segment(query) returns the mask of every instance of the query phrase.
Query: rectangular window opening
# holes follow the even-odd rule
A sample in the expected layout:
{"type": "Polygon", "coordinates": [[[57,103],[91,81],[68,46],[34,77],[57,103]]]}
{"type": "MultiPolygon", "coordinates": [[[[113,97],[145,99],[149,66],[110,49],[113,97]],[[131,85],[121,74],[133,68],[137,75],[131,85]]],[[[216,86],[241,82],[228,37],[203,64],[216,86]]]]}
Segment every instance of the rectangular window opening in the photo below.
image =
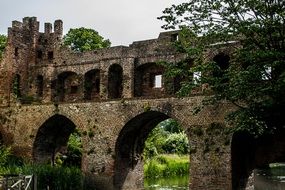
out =
{"type": "Polygon", "coordinates": [[[16,58],[19,54],[19,49],[20,48],[16,47],[14,53],[14,54],[16,58]]]}
{"type": "Polygon", "coordinates": [[[262,74],[262,80],[269,80],[271,77],[272,70],[271,66],[265,66],[264,68],[264,72],[262,74]]]}
{"type": "Polygon", "coordinates": [[[193,73],[193,83],[195,84],[199,84],[201,81],[201,71],[197,71],[193,73]]]}
{"type": "Polygon", "coordinates": [[[154,88],[162,88],[162,75],[155,75],[154,78],[154,88]]]}
{"type": "Polygon", "coordinates": [[[51,60],[54,58],[54,54],[53,51],[49,51],[48,54],[48,59],[51,60]]]}
{"type": "Polygon", "coordinates": [[[38,50],[37,53],[37,58],[42,59],[43,55],[43,52],[40,50],[38,50]]]}
{"type": "Polygon", "coordinates": [[[179,40],[179,38],[178,34],[172,34],[171,37],[171,42],[175,42],[179,40]]]}

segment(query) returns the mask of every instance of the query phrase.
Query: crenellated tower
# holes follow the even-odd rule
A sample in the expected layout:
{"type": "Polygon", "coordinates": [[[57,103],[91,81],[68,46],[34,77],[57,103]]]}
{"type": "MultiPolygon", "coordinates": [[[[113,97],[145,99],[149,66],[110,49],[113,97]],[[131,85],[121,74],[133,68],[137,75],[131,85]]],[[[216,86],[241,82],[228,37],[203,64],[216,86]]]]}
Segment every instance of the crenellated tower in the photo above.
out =
{"type": "Polygon", "coordinates": [[[0,77],[1,81],[0,86],[1,87],[0,94],[0,105],[6,104],[16,98],[27,96],[32,92],[34,87],[31,83],[34,77],[33,73],[35,66],[42,64],[52,64],[55,55],[54,53],[56,48],[58,48],[61,43],[63,31],[63,22],[59,20],[54,21],[54,32],[52,29],[52,23],[45,23],[44,33],[39,32],[39,23],[36,17],[24,17],[22,22],[16,21],[12,21],[12,27],[8,27],[8,40],[3,59],[1,63],[0,72],[0,77]]]}

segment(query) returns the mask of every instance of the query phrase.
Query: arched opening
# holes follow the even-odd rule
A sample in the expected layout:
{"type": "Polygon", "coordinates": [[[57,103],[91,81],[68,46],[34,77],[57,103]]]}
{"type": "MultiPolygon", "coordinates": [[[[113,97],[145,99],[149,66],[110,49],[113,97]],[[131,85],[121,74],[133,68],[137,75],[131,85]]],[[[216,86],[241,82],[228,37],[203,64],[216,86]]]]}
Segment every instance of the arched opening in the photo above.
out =
{"type": "Polygon", "coordinates": [[[75,130],[76,126],[75,125],[71,120],[66,117],[62,115],[56,114],[51,117],[42,124],[38,130],[35,140],[33,144],[33,159],[35,163],[51,163],[54,165],[56,161],[55,159],[57,154],[59,153],[64,154],[66,154],[67,150],[68,142],[71,135],[75,130]]]}
{"type": "Polygon", "coordinates": [[[152,189],[156,186],[158,189],[171,188],[184,189],[188,189],[189,183],[189,142],[187,134],[183,130],[180,124],[175,120],[170,118],[161,122],[151,131],[146,140],[143,154],[144,168],[144,189],[152,189]]]}
{"type": "Polygon", "coordinates": [[[43,76],[42,75],[38,75],[36,79],[36,93],[37,97],[42,97],[43,95],[43,76]]]}
{"type": "Polygon", "coordinates": [[[123,70],[121,66],[117,64],[114,64],[110,66],[108,74],[108,98],[114,99],[116,98],[120,98],[122,97],[123,85],[122,87],[123,77],[123,70]]]}
{"type": "Polygon", "coordinates": [[[84,99],[87,100],[99,99],[100,97],[100,70],[96,69],[89,71],[85,74],[84,79],[84,99]]]}
{"type": "Polygon", "coordinates": [[[161,97],[166,94],[165,93],[165,80],[163,76],[164,70],[163,66],[160,66],[155,63],[147,63],[136,68],[135,71],[135,96],[138,97],[144,96],[147,97],[161,97]]]}
{"type": "MultiPolygon", "coordinates": [[[[215,61],[218,67],[218,69],[215,69],[212,76],[221,78],[225,75],[224,74],[229,67],[230,63],[230,59],[229,55],[227,55],[224,53],[220,53],[216,55],[213,59],[214,63],[215,61]]],[[[226,81],[227,80],[223,81],[226,82],[226,81]]]]}
{"type": "Polygon", "coordinates": [[[232,167],[232,189],[235,190],[241,189],[245,188],[248,181],[248,179],[254,167],[254,158],[255,142],[253,137],[246,133],[237,133],[233,135],[231,147],[232,167]]]}
{"type": "Polygon", "coordinates": [[[285,163],[285,138],[284,140],[285,130],[283,129],[277,131],[273,134],[267,134],[262,136],[258,138],[254,138],[246,133],[236,133],[233,135],[231,151],[232,163],[232,189],[246,189],[251,187],[257,189],[263,190],[268,189],[276,189],[272,186],[278,187],[278,186],[284,189],[285,187],[284,183],[281,183],[281,179],[285,177],[284,166],[281,165],[282,175],[276,176],[275,171],[279,169],[280,164],[273,164],[276,163],[285,163]]]}
{"type": "Polygon", "coordinates": [[[163,121],[164,121],[170,118],[163,113],[156,111],[147,111],[135,117],[128,122],[123,128],[120,133],[116,143],[116,153],[114,182],[114,186],[119,189],[136,189],[143,188],[144,184],[144,165],[143,152],[145,147],[145,143],[149,135],[158,124],[163,121]]]}
{"type": "Polygon", "coordinates": [[[12,91],[14,95],[18,98],[21,97],[21,78],[19,74],[16,74],[13,80],[12,87],[12,91]]]}
{"type": "Polygon", "coordinates": [[[78,76],[76,73],[67,71],[69,72],[64,72],[58,75],[57,86],[57,90],[58,100],[61,101],[73,101],[77,100],[80,96],[80,81],[78,76]]]}

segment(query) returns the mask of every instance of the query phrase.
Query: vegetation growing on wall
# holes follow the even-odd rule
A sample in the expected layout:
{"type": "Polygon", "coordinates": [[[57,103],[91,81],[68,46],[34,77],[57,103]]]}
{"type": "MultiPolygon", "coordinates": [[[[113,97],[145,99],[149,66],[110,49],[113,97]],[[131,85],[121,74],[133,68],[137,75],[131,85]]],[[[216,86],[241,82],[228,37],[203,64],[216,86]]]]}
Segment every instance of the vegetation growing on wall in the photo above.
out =
{"type": "Polygon", "coordinates": [[[7,43],[7,36],[0,34],[0,62],[3,56],[4,51],[7,43]]]}
{"type": "Polygon", "coordinates": [[[182,29],[178,39],[177,46],[180,51],[187,54],[193,65],[192,69],[187,69],[187,63],[171,64],[168,65],[169,74],[173,77],[178,76],[187,76],[187,78],[192,79],[194,73],[201,73],[199,77],[194,80],[185,80],[180,90],[180,94],[186,96],[194,89],[208,83],[208,93],[212,93],[215,95],[206,102],[211,104],[226,100],[236,106],[237,110],[228,115],[229,120],[234,127],[234,131],[245,131],[257,137],[265,133],[270,133],[285,126],[284,114],[285,112],[285,42],[285,29],[284,25],[285,21],[285,4],[283,0],[266,1],[252,0],[238,0],[234,1],[220,0],[213,1],[205,0],[192,0],[178,5],[174,5],[165,9],[160,19],[165,21],[163,28],[169,29],[173,29],[178,26],[182,29]],[[208,49],[218,53],[222,56],[211,58],[207,60],[205,54],[208,49]],[[237,48],[231,48],[231,53],[227,55],[223,51],[223,47],[228,48],[233,45],[237,48]],[[223,64],[227,62],[231,64],[223,64]]]}

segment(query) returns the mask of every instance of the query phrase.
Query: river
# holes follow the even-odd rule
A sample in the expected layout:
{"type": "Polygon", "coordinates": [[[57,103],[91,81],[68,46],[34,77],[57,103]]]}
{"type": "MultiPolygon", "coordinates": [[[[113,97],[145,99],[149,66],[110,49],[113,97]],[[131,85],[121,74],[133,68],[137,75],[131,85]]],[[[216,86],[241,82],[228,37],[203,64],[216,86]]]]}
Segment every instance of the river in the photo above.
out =
{"type": "MultiPolygon", "coordinates": [[[[274,165],[269,168],[265,169],[256,169],[255,172],[254,186],[254,190],[285,190],[285,164],[276,164],[278,165],[274,165]]],[[[181,176],[179,177],[166,178],[150,179],[145,179],[144,182],[144,190],[188,190],[189,178],[188,176],[181,176]]]]}
{"type": "Polygon", "coordinates": [[[255,190],[284,190],[285,188],[285,165],[284,163],[281,163],[277,164],[272,164],[269,168],[265,169],[257,169],[255,170],[254,187],[255,190]]]}

